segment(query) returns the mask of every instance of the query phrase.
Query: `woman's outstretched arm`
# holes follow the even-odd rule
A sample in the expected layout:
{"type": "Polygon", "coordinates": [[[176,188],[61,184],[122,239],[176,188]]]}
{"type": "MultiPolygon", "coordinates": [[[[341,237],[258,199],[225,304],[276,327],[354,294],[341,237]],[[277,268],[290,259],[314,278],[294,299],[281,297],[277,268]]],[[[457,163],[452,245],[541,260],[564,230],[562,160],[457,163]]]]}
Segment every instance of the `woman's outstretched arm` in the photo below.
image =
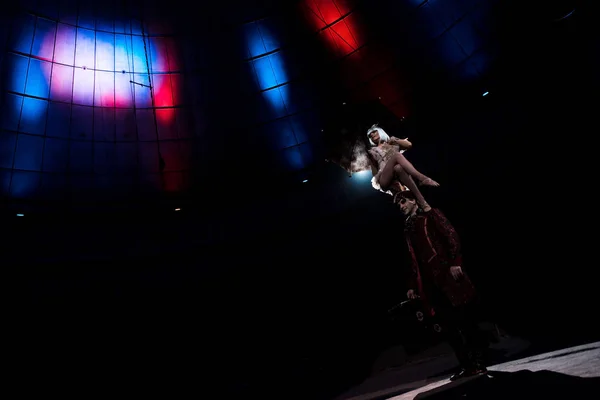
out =
{"type": "Polygon", "coordinates": [[[407,150],[411,148],[412,148],[412,143],[407,139],[399,139],[395,137],[391,137],[389,141],[390,144],[399,146],[401,150],[407,150]]]}

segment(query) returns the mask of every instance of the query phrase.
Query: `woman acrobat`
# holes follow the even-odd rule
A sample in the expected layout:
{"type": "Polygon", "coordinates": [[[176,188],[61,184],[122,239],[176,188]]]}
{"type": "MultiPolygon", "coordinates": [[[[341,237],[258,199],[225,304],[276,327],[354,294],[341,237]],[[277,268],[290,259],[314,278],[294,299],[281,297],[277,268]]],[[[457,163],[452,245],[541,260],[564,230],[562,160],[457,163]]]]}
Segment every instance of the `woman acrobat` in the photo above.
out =
{"type": "MultiPolygon", "coordinates": [[[[374,124],[368,131],[369,142],[372,147],[368,150],[371,160],[372,167],[374,177],[372,182],[374,187],[385,192],[393,188],[398,189],[398,184],[403,185],[413,193],[421,209],[427,213],[431,208],[424,198],[415,182],[415,179],[421,186],[431,186],[436,187],[440,184],[419,172],[406,158],[402,153],[406,150],[410,149],[413,145],[406,139],[399,139],[394,137],[390,137],[384,130],[374,124]]],[[[399,189],[404,190],[401,186],[399,189]]]]}

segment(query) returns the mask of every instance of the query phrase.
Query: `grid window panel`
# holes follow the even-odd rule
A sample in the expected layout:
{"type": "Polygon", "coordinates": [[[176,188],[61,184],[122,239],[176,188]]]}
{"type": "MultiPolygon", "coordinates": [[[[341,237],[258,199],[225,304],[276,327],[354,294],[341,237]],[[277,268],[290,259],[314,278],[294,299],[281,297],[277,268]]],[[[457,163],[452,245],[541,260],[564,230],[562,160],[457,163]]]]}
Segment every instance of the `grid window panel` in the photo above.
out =
{"type": "Polygon", "coordinates": [[[280,39],[282,35],[278,26],[273,18],[268,18],[258,22],[258,29],[260,33],[264,48],[266,52],[271,52],[280,48],[281,44],[280,39]]]}
{"type": "Polygon", "coordinates": [[[133,72],[138,73],[148,73],[147,60],[145,47],[147,44],[147,39],[140,36],[133,35],[131,38],[131,44],[133,63],[133,72]]]}
{"type": "Polygon", "coordinates": [[[72,106],[70,137],[77,140],[92,140],[93,136],[93,108],[91,107],[76,105],[72,106]]]}
{"type": "Polygon", "coordinates": [[[138,142],[138,157],[140,170],[144,172],[151,173],[155,173],[159,172],[158,142],[138,142]]]}
{"type": "Polygon", "coordinates": [[[78,9],[78,14],[77,25],[84,28],[91,29],[95,29],[95,18],[93,10],[90,3],[84,2],[80,2],[80,5],[78,9]]]}
{"type": "Polygon", "coordinates": [[[268,57],[262,57],[253,61],[254,66],[258,80],[259,86],[261,90],[266,90],[273,87],[277,85],[277,80],[275,74],[268,57]]]}
{"type": "Polygon", "coordinates": [[[172,140],[178,138],[176,120],[170,116],[175,114],[175,109],[157,109],[156,112],[157,119],[158,133],[159,140],[172,140]]]}
{"type": "Polygon", "coordinates": [[[101,32],[96,32],[95,68],[100,70],[107,71],[115,71],[115,36],[113,33],[101,32]]]}
{"type": "Polygon", "coordinates": [[[436,39],[433,45],[430,49],[429,54],[430,58],[436,61],[436,64],[450,68],[454,67],[467,58],[467,56],[450,31],[447,31],[436,39]]]}
{"type": "Polygon", "coordinates": [[[15,169],[34,171],[41,171],[42,166],[44,139],[43,137],[24,134],[19,134],[17,140],[17,144],[15,153],[14,166],[15,169]]]}
{"type": "Polygon", "coordinates": [[[129,21],[130,26],[130,30],[129,33],[133,35],[142,35],[142,25],[140,20],[136,15],[140,17],[141,17],[140,11],[141,11],[136,5],[134,9],[135,14],[128,14],[132,17],[129,21]]]}
{"type": "Polygon", "coordinates": [[[115,72],[95,71],[94,105],[98,107],[113,107],[115,103],[115,72]]]}
{"type": "Polygon", "coordinates": [[[21,119],[19,125],[19,131],[37,135],[44,135],[45,133],[46,121],[48,102],[47,100],[42,100],[34,98],[25,97],[23,100],[23,109],[24,111],[21,115],[21,119]]]}
{"type": "Polygon", "coordinates": [[[94,155],[94,172],[98,174],[104,174],[108,173],[115,172],[115,142],[96,142],[93,147],[94,155]]]}
{"type": "Polygon", "coordinates": [[[115,90],[114,94],[116,107],[131,107],[133,103],[134,95],[134,85],[130,82],[133,80],[133,76],[129,73],[125,73],[115,72],[115,90]]]}
{"type": "Polygon", "coordinates": [[[112,1],[104,2],[95,2],[94,12],[96,25],[95,26],[97,31],[114,32],[114,21],[116,16],[115,11],[114,2],[112,1]]]}
{"type": "Polygon", "coordinates": [[[482,35],[480,35],[476,28],[475,21],[472,14],[457,23],[450,31],[457,41],[461,46],[466,54],[470,56],[484,45],[485,39],[482,35]]]}
{"type": "Polygon", "coordinates": [[[68,140],[53,138],[46,138],[44,148],[43,167],[43,171],[48,172],[63,173],[67,171],[69,158],[69,142],[68,140]]]}
{"type": "Polygon", "coordinates": [[[135,106],[139,108],[148,108],[152,107],[152,100],[150,84],[150,77],[146,74],[134,74],[132,79],[135,83],[133,85],[134,94],[135,102],[135,106]]]}
{"type": "Polygon", "coordinates": [[[287,172],[291,172],[298,171],[304,169],[307,165],[298,145],[293,147],[287,148],[278,153],[276,158],[277,164],[278,169],[287,172]]]}
{"type": "Polygon", "coordinates": [[[315,111],[309,111],[301,114],[297,114],[290,117],[293,129],[298,143],[302,143],[307,142],[312,139],[318,138],[321,134],[320,121],[318,116],[315,111]]]}
{"type": "Polygon", "coordinates": [[[324,28],[327,24],[321,15],[313,0],[307,0],[300,3],[300,10],[299,10],[306,20],[310,22],[313,30],[320,30],[324,28]]]}
{"type": "Polygon", "coordinates": [[[133,62],[132,41],[130,35],[116,34],[115,37],[115,71],[119,72],[124,71],[129,72],[133,72],[133,62]]]}
{"type": "Polygon", "coordinates": [[[23,96],[19,95],[9,94],[5,94],[2,104],[2,110],[0,110],[2,114],[2,128],[8,130],[17,131],[22,110],[23,102],[23,96]]]}
{"type": "Polygon", "coordinates": [[[285,66],[285,61],[283,57],[282,53],[278,52],[277,53],[269,55],[269,62],[275,76],[276,84],[280,85],[288,82],[288,75],[285,66]]]}
{"type": "Polygon", "coordinates": [[[171,87],[171,79],[169,74],[154,74],[152,77],[152,81],[154,93],[154,97],[155,107],[169,107],[173,105],[173,99],[171,87]]]}
{"type": "Polygon", "coordinates": [[[156,73],[161,72],[169,72],[169,67],[168,63],[163,60],[163,55],[167,54],[169,42],[166,37],[158,37],[156,38],[152,38],[152,45],[150,48],[150,56],[151,68],[152,72],[156,73]]]}
{"type": "Polygon", "coordinates": [[[52,137],[68,138],[70,135],[71,105],[70,104],[54,102],[50,101],[49,106],[47,120],[46,135],[52,137]]]}
{"type": "Polygon", "coordinates": [[[90,106],[94,104],[94,83],[95,75],[94,71],[89,69],[85,69],[75,68],[74,72],[73,91],[73,102],[77,104],[90,106]]]}
{"type": "Polygon", "coordinates": [[[177,142],[182,138],[194,138],[190,111],[173,108],[186,103],[181,88],[184,75],[171,73],[182,67],[176,38],[146,38],[130,35],[135,32],[142,33],[140,24],[127,22],[114,25],[111,19],[112,12],[104,10],[100,4],[93,7],[73,2],[58,0],[60,7],[52,6],[60,21],[25,15],[13,29],[9,49],[5,56],[7,90],[26,96],[15,96],[5,92],[1,114],[4,131],[0,132],[4,152],[0,154],[0,168],[12,169],[13,165],[23,171],[44,171],[44,179],[39,173],[18,175],[13,186],[14,192],[33,194],[42,183],[45,197],[57,186],[71,185],[78,190],[93,173],[107,176],[107,188],[112,188],[116,177],[138,169],[138,158],[148,174],[158,173],[158,149],[171,171],[176,172],[191,166],[192,144],[184,146],[177,142]],[[152,72],[163,72],[150,77],[148,73],[148,62],[152,72]],[[140,147],[139,141],[146,140],[148,146],[140,147]],[[157,109],[153,110],[152,92],[157,109]],[[68,173],[73,179],[66,179],[64,173],[68,173]],[[64,178],[52,181],[51,176],[64,178]]]}
{"type": "Polygon", "coordinates": [[[116,170],[120,173],[128,174],[137,171],[138,166],[137,153],[138,147],[136,143],[116,143],[115,152],[115,160],[116,170]]]}
{"type": "Polygon", "coordinates": [[[266,53],[267,51],[260,32],[258,24],[255,22],[245,24],[242,28],[244,37],[246,38],[247,47],[248,49],[247,58],[253,58],[261,55],[266,53]]]}
{"type": "Polygon", "coordinates": [[[93,170],[93,149],[92,142],[70,140],[69,161],[69,171],[73,173],[91,173],[93,170]]]}
{"type": "Polygon", "coordinates": [[[350,13],[344,20],[345,24],[349,27],[350,32],[352,36],[353,42],[355,48],[359,48],[367,43],[369,39],[367,35],[370,30],[367,27],[363,19],[356,13],[350,13]]]}
{"type": "Polygon", "coordinates": [[[9,38],[8,49],[25,54],[30,54],[32,45],[35,26],[35,17],[28,14],[22,14],[13,19],[11,34],[9,38]]]}
{"type": "Polygon", "coordinates": [[[159,144],[160,153],[165,163],[165,172],[170,171],[178,171],[183,170],[185,166],[181,157],[180,156],[179,145],[179,141],[160,141],[159,144]]]}
{"type": "Polygon", "coordinates": [[[281,150],[293,146],[297,144],[297,140],[295,136],[294,129],[288,116],[286,118],[272,122],[264,126],[261,131],[265,138],[266,143],[269,149],[274,150],[281,150]]]}
{"type": "Polygon", "coordinates": [[[117,141],[134,141],[137,139],[136,128],[136,114],[133,109],[128,108],[124,109],[116,109],[115,112],[116,138],[117,141]]]}
{"type": "Polygon", "coordinates": [[[115,108],[94,107],[94,141],[109,141],[111,142],[115,140],[115,108]]]}
{"type": "MultiPolygon", "coordinates": [[[[180,47],[176,44],[176,39],[172,37],[168,37],[167,40],[168,45],[167,52],[165,53],[168,60],[168,67],[170,72],[180,71],[182,67],[181,64],[182,55],[180,52],[180,47]]],[[[162,57],[164,60],[164,55],[162,57]]]]}
{"type": "Polygon", "coordinates": [[[176,111],[176,117],[178,128],[178,134],[179,138],[189,139],[194,137],[194,133],[193,126],[192,122],[193,116],[192,112],[188,109],[182,108],[178,108],[176,111]]]}
{"type": "Polygon", "coordinates": [[[281,88],[276,88],[265,91],[261,93],[263,101],[259,105],[259,109],[261,120],[264,121],[280,118],[288,114],[288,112],[284,101],[284,97],[286,93],[286,87],[281,88]]]}
{"type": "Polygon", "coordinates": [[[50,76],[52,65],[50,62],[34,59],[30,59],[25,91],[26,95],[44,98],[48,98],[49,94],[49,85],[48,83],[50,76]]]}
{"type": "Polygon", "coordinates": [[[136,115],[137,128],[138,136],[140,141],[157,141],[157,136],[156,125],[154,119],[154,115],[153,110],[149,109],[144,109],[142,110],[137,110],[136,115]]]}
{"type": "Polygon", "coordinates": [[[76,28],[68,25],[59,23],[57,29],[53,59],[55,62],[71,66],[74,65],[75,53],[76,28]]]}
{"type": "Polygon", "coordinates": [[[10,169],[13,165],[14,155],[14,151],[17,140],[17,134],[13,132],[4,131],[0,131],[0,168],[6,168],[10,169]]]}
{"type": "Polygon", "coordinates": [[[15,198],[26,198],[35,196],[38,192],[40,185],[40,181],[41,175],[39,172],[27,171],[13,171],[10,186],[10,195],[15,198]]]}
{"type": "MultiPolygon", "coordinates": [[[[129,20],[125,19],[116,19],[114,23],[115,31],[116,33],[123,34],[130,34],[132,33],[131,28],[131,24],[129,20]]],[[[118,10],[118,12],[122,15],[123,11],[124,10],[118,10]]]]}
{"type": "Polygon", "coordinates": [[[71,102],[73,98],[73,81],[75,72],[73,67],[57,64],[53,64],[51,83],[50,99],[53,100],[67,102],[71,102]]]}
{"type": "Polygon", "coordinates": [[[316,92],[313,86],[307,82],[295,82],[289,85],[290,99],[286,103],[290,112],[297,112],[315,107],[315,102],[316,92]]]}
{"type": "Polygon", "coordinates": [[[35,33],[31,54],[34,56],[39,57],[50,62],[53,58],[56,31],[56,22],[41,18],[37,18],[35,33]]]}
{"type": "Polygon", "coordinates": [[[81,67],[85,67],[89,69],[93,69],[94,65],[96,42],[95,31],[88,29],[78,28],[77,31],[75,54],[75,66],[81,67]]]}
{"type": "Polygon", "coordinates": [[[5,61],[5,68],[7,69],[6,86],[7,90],[22,94],[25,90],[26,79],[29,66],[29,58],[27,57],[11,53],[7,53],[5,61]]]}
{"type": "Polygon", "coordinates": [[[181,106],[187,102],[184,98],[183,88],[185,87],[184,82],[184,78],[182,74],[174,73],[170,75],[171,90],[173,102],[172,104],[175,106],[181,106]]]}
{"type": "Polygon", "coordinates": [[[192,168],[194,161],[194,141],[190,140],[178,140],[179,151],[179,155],[181,167],[184,170],[189,170],[192,168]]]}
{"type": "Polygon", "coordinates": [[[78,9],[78,0],[59,0],[59,15],[60,21],[73,25],[77,25],[77,14],[76,10],[78,9]]]}
{"type": "Polygon", "coordinates": [[[59,19],[59,6],[60,0],[44,1],[46,0],[36,0],[36,10],[39,14],[55,20],[59,19]]]}

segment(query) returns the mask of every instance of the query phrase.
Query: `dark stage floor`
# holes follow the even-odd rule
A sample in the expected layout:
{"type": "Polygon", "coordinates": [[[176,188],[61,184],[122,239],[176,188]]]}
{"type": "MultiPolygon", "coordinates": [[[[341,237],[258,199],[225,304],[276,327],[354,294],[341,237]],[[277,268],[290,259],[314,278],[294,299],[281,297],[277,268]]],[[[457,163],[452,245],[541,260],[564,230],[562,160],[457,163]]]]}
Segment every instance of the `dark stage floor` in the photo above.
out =
{"type": "Polygon", "coordinates": [[[392,370],[386,371],[370,378],[360,386],[339,397],[338,400],[367,400],[384,399],[393,400],[466,398],[509,398],[513,400],[523,398],[561,399],[565,398],[598,398],[600,394],[600,342],[587,344],[518,359],[489,367],[488,375],[456,382],[449,382],[449,374],[440,375],[440,371],[446,371],[456,365],[456,361],[450,353],[441,354],[392,370]],[[421,378],[391,387],[389,381],[395,379],[399,382],[406,381],[409,376],[421,378]]]}

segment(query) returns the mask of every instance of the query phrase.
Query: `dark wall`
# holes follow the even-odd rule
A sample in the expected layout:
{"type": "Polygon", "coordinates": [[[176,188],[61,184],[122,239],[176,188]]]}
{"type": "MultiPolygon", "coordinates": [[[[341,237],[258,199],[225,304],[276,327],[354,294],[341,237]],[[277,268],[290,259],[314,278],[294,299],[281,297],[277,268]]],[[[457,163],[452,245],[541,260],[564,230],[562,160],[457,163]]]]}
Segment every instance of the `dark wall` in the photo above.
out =
{"type": "MultiPolygon", "coordinates": [[[[329,396],[363,379],[379,351],[402,340],[386,325],[385,309],[403,298],[406,289],[401,279],[400,219],[386,196],[371,190],[368,181],[347,178],[338,166],[323,166],[306,184],[293,185],[276,195],[247,200],[254,192],[233,193],[224,203],[213,201],[201,211],[172,215],[175,204],[165,203],[164,214],[148,211],[95,216],[17,220],[3,225],[10,234],[3,244],[7,275],[15,320],[17,365],[26,365],[30,358],[39,359],[42,371],[75,371],[84,378],[97,380],[110,369],[155,386],[194,382],[194,389],[250,387],[264,394],[301,386],[297,397],[312,398],[318,387],[329,396]],[[57,368],[58,358],[68,366],[57,368]]],[[[443,185],[424,194],[445,212],[464,238],[465,267],[473,276],[493,317],[512,333],[546,345],[561,346],[599,338],[590,318],[596,300],[594,282],[595,198],[587,192],[594,189],[592,131],[595,124],[594,102],[587,96],[597,85],[597,57],[588,31],[568,23],[506,42],[499,66],[489,77],[489,95],[482,97],[479,88],[457,92],[424,86],[413,121],[419,133],[407,158],[443,185]]],[[[525,17],[517,32],[526,33],[529,21],[525,17]]]]}

